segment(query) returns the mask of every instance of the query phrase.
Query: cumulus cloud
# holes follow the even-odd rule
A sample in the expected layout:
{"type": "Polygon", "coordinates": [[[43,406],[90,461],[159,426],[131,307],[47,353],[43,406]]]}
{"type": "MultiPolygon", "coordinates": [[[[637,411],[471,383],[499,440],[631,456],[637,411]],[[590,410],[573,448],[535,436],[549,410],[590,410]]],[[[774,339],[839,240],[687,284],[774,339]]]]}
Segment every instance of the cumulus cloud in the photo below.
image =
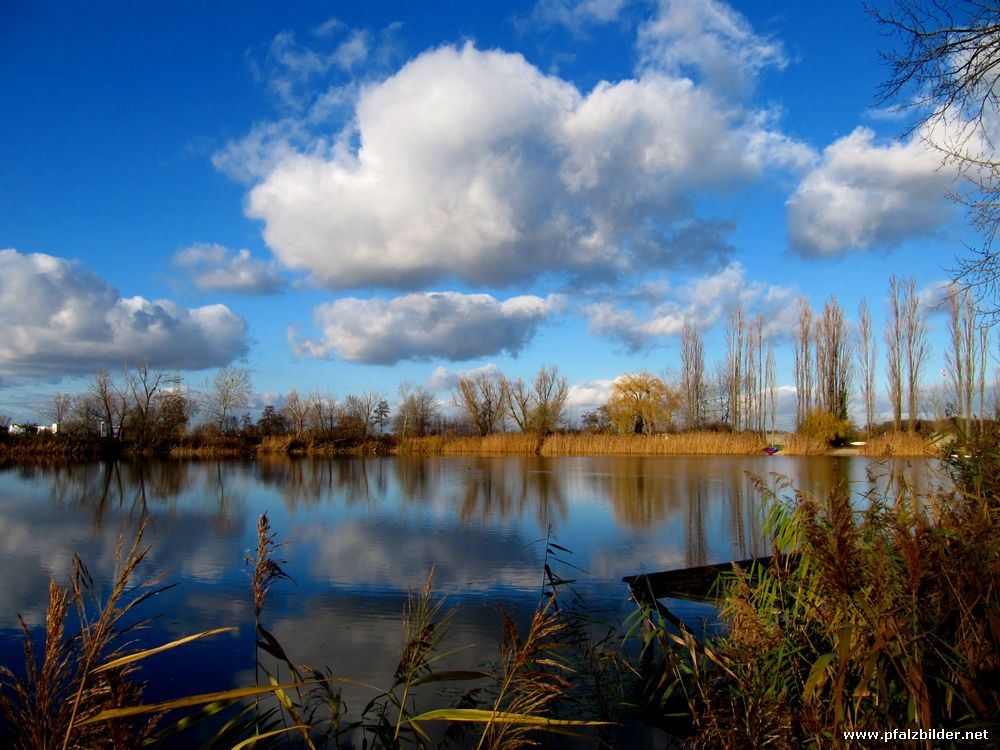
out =
{"type": "MultiPolygon", "coordinates": [[[[249,194],[247,213],[264,222],[264,237],[278,259],[290,268],[308,271],[316,282],[334,290],[374,286],[413,289],[451,277],[479,285],[503,286],[551,272],[585,275],[644,271],[651,261],[670,266],[689,264],[693,258],[676,239],[691,222],[693,200],[699,195],[740,188],[773,164],[801,161],[803,148],[772,129],[767,117],[728,104],[706,88],[651,67],[640,78],[601,83],[585,96],[572,83],[544,74],[518,54],[479,50],[469,43],[461,48],[446,46],[423,53],[385,80],[362,87],[353,111],[354,132],[300,147],[292,139],[274,138],[276,152],[265,155],[251,148],[246,172],[257,174],[270,169],[249,194]]],[[[239,147],[235,145],[216,161],[239,173],[239,147]]],[[[262,129],[249,137],[266,148],[270,135],[262,129]]]]}
{"type": "Polygon", "coordinates": [[[246,321],[221,304],[186,309],[168,300],[148,300],[140,296],[124,297],[101,277],[64,259],[44,254],[23,254],[13,249],[0,250],[0,330],[5,331],[0,341],[0,373],[14,379],[91,373],[101,367],[118,367],[123,362],[148,361],[152,367],[199,369],[227,364],[246,353],[246,321]]]}
{"type": "Polygon", "coordinates": [[[203,290],[233,292],[244,294],[273,294],[281,290],[285,283],[274,262],[265,262],[251,257],[249,249],[242,249],[234,253],[223,245],[213,243],[192,245],[179,251],[174,255],[173,262],[178,266],[187,270],[197,287],[203,290]]]}
{"type": "Polygon", "coordinates": [[[614,301],[601,301],[588,304],[584,309],[592,331],[621,343],[630,351],[637,351],[661,337],[680,335],[686,321],[706,329],[720,320],[736,302],[765,315],[765,333],[772,336],[782,336],[794,329],[794,321],[787,311],[793,295],[789,288],[747,281],[745,267],[734,261],[717,273],[691,279],[644,315],[639,315],[633,308],[614,301]]]}
{"type": "Polygon", "coordinates": [[[873,130],[861,127],[825,148],[820,164],[805,175],[786,205],[790,245],[794,250],[805,256],[822,257],[842,255],[852,251],[890,249],[907,240],[931,236],[950,217],[950,208],[944,196],[954,175],[951,170],[942,166],[941,157],[916,137],[904,142],[895,141],[882,145],[875,143],[873,130]]]}
{"type": "Polygon", "coordinates": [[[427,292],[411,294],[391,299],[377,298],[345,298],[317,307],[314,314],[317,327],[322,331],[322,339],[297,341],[292,335],[291,342],[297,356],[327,357],[334,353],[342,359],[370,364],[393,364],[400,361],[439,358],[456,361],[504,353],[517,354],[527,345],[540,325],[564,306],[560,297],[517,296],[501,301],[487,294],[462,294],[454,292],[427,292]]]}
{"type": "Polygon", "coordinates": [[[601,406],[608,401],[615,380],[608,379],[600,379],[572,384],[568,391],[566,403],[570,409],[581,412],[601,406]]]}

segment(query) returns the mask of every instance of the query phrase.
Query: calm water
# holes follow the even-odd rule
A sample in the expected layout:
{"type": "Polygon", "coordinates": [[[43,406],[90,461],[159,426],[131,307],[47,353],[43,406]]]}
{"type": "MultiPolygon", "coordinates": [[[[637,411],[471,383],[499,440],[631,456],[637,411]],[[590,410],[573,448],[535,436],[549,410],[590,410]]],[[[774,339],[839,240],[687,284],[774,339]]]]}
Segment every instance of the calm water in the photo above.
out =
{"type": "MultiPolygon", "coordinates": [[[[563,556],[580,570],[556,563],[556,572],[577,578],[576,588],[592,609],[610,622],[630,614],[622,575],[742,559],[768,550],[759,525],[761,502],[747,474],[781,473],[809,492],[824,492],[839,480],[849,481],[860,496],[870,487],[869,473],[905,472],[916,484],[940,484],[929,463],[873,464],[861,458],[728,457],[394,458],[210,463],[167,462],[14,467],[0,470],[0,565],[6,573],[0,592],[0,662],[13,666],[20,658],[18,612],[33,626],[43,622],[49,578],[65,583],[74,553],[79,553],[104,589],[113,568],[115,539],[144,510],[152,517],[145,541],[153,547],[143,570],[148,575],[165,572],[179,585],[148,603],[147,614],[164,614],[144,636],[151,644],[212,627],[240,625],[240,634],[207,641],[149,663],[160,671],[152,697],[172,697],[185,691],[223,689],[253,682],[253,615],[244,560],[256,543],[256,518],[267,511],[293,581],[278,581],[266,602],[264,621],[300,663],[329,666],[335,674],[386,686],[395,668],[401,637],[399,618],[409,589],[420,588],[433,566],[436,588],[456,610],[450,643],[477,645],[458,660],[467,668],[490,660],[500,633],[499,603],[518,620],[530,616],[541,591],[546,535],[573,554],[563,556]]],[[[360,709],[370,696],[345,690],[349,708],[360,709]]]]}

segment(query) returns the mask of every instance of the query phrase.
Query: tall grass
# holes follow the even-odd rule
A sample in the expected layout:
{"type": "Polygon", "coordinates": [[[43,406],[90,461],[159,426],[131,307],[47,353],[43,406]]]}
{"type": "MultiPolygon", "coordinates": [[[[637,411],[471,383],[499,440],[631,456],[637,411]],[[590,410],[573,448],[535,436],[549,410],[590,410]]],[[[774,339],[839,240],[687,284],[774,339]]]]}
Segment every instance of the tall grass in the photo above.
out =
{"type": "Polygon", "coordinates": [[[737,572],[722,581],[721,600],[728,633],[698,643],[690,632],[677,633],[652,612],[645,613],[664,648],[659,665],[661,680],[653,700],[683,695],[693,747],[858,747],[842,733],[856,730],[939,729],[987,731],[992,740],[1000,729],[1000,538],[998,498],[963,491],[918,497],[904,484],[889,485],[870,497],[867,509],[857,510],[844,486],[819,500],[797,492],[789,498],[787,483],[768,487],[760,486],[772,501],[768,524],[777,548],[799,551],[798,565],[785,560],[737,572]]]}
{"type": "MultiPolygon", "coordinates": [[[[396,452],[403,455],[527,455],[560,456],[635,455],[759,455],[770,445],[777,443],[782,455],[824,455],[831,447],[825,440],[796,433],[782,433],[775,435],[747,432],[686,431],[653,435],[594,433],[556,433],[544,436],[528,433],[498,433],[485,436],[449,436],[441,435],[402,439],[397,445],[396,452]]],[[[896,456],[936,456],[936,449],[917,433],[888,433],[874,438],[858,450],[860,455],[879,457],[896,456]]]]}
{"type": "MultiPolygon", "coordinates": [[[[161,577],[153,577],[133,585],[134,573],[150,549],[141,544],[146,521],[144,517],[127,549],[120,535],[115,552],[116,568],[110,592],[102,603],[93,594],[93,580],[81,559],[75,556],[69,587],[50,582],[43,651],[40,660],[28,624],[19,616],[24,638],[25,673],[21,677],[5,666],[0,667],[0,713],[10,733],[7,746],[34,750],[135,747],[151,739],[164,710],[149,710],[129,719],[103,720],[107,716],[140,702],[146,684],[138,678],[136,662],[149,655],[181,645],[177,641],[147,651],[126,653],[131,633],[147,624],[145,620],[133,620],[135,608],[164,589],[161,577]],[[68,622],[77,625],[74,632],[67,628],[68,622]]],[[[183,643],[223,631],[214,630],[187,637],[183,643]]]]}
{"type": "Polygon", "coordinates": [[[939,451],[922,436],[915,432],[895,431],[872,437],[859,451],[861,455],[873,457],[916,457],[936,455],[939,451]]]}
{"type": "Polygon", "coordinates": [[[436,436],[403,439],[398,446],[399,454],[422,455],[446,455],[450,454],[495,455],[685,455],[702,454],[719,455],[750,455],[760,453],[768,443],[764,436],[752,433],[687,432],[659,435],[623,435],[580,433],[557,433],[545,436],[529,433],[500,433],[484,436],[436,436]]]}
{"type": "Polygon", "coordinates": [[[542,455],[693,455],[697,454],[718,455],[750,455],[759,453],[768,445],[764,435],[750,433],[701,432],[684,432],[657,435],[555,434],[548,437],[542,447],[542,455]]]}

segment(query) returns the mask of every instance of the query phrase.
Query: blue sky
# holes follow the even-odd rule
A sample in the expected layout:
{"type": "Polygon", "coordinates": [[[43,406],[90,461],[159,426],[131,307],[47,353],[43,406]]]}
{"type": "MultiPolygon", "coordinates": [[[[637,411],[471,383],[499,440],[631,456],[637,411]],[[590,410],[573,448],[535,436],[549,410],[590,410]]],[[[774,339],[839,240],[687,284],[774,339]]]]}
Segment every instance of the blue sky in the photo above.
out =
{"type": "MultiPolygon", "coordinates": [[[[956,252],[977,240],[946,196],[953,175],[875,96],[887,72],[877,53],[889,44],[858,1],[817,4],[708,0],[541,0],[536,3],[213,3],[13,2],[0,12],[0,412],[31,420],[53,391],[79,391],[98,368],[140,361],[182,372],[194,388],[227,363],[251,368],[259,403],[277,403],[290,388],[342,396],[374,387],[391,399],[403,380],[429,385],[445,398],[458,373],[493,367],[527,379],[542,365],[556,364],[571,381],[576,412],[601,399],[613,378],[627,371],[677,369],[680,325],[689,318],[705,328],[708,366],[723,357],[721,328],[734,301],[765,315],[785,393],[793,382],[790,338],[798,295],[819,309],[833,293],[853,321],[860,299],[869,300],[879,333],[890,274],[912,275],[929,297],[947,277],[956,252]]],[[[944,361],[944,319],[933,312],[927,380],[937,380],[944,361]]]]}

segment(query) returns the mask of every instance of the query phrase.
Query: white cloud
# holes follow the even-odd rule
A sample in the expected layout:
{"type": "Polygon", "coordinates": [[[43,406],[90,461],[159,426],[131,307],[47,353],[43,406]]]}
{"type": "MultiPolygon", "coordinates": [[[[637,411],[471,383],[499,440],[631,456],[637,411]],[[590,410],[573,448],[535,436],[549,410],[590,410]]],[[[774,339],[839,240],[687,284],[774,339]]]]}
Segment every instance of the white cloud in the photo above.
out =
{"type": "Polygon", "coordinates": [[[803,148],[772,130],[763,116],[726,103],[693,82],[649,69],[641,78],[600,84],[585,96],[569,82],[542,73],[518,54],[478,50],[469,43],[462,48],[443,47],[423,53],[386,80],[362,87],[353,114],[354,133],[306,144],[259,129],[251,133],[246,166],[240,164],[241,148],[233,144],[215,163],[231,172],[268,175],[250,191],[247,214],[264,222],[264,237],[279,260],[289,267],[309,272],[315,281],[333,290],[374,286],[410,289],[449,278],[485,285],[506,285],[548,273],[599,274],[644,269],[649,262],[674,266],[691,262],[690,254],[675,251],[670,239],[691,222],[693,198],[740,187],[757,177],[765,166],[801,161],[803,148]],[[277,146],[273,154],[265,155],[269,142],[277,146]]]}
{"type": "Polygon", "coordinates": [[[518,296],[501,301],[487,294],[461,294],[453,292],[428,292],[411,294],[391,299],[375,298],[367,299],[345,298],[317,307],[314,314],[316,323],[322,332],[322,340],[291,340],[296,356],[326,357],[335,354],[344,360],[374,364],[392,364],[402,360],[440,358],[455,361],[494,355],[503,351],[517,355],[530,340],[539,326],[551,315],[562,309],[562,300],[557,297],[518,296]]]}
{"type": "Polygon", "coordinates": [[[227,364],[246,353],[246,321],[221,304],[188,309],[167,300],[150,300],[137,296],[125,298],[96,274],[64,259],[44,254],[22,254],[13,249],[0,250],[0,329],[5,333],[0,340],[0,374],[14,379],[91,373],[101,367],[118,367],[124,362],[148,361],[154,367],[200,369],[227,364]]]}
{"type": "Polygon", "coordinates": [[[497,377],[503,374],[500,368],[494,363],[490,363],[478,367],[456,371],[438,365],[433,372],[427,383],[427,388],[433,391],[447,391],[456,388],[461,377],[474,377],[478,376],[497,377]]]}
{"type": "Polygon", "coordinates": [[[734,261],[717,273],[692,279],[673,292],[672,296],[653,306],[646,315],[641,316],[630,306],[624,306],[614,301],[601,301],[588,304],[584,308],[592,331],[620,342],[630,351],[636,351],[662,337],[680,335],[686,320],[707,330],[725,316],[733,304],[740,303],[755,313],[759,312],[765,315],[765,333],[770,336],[782,336],[794,329],[794,317],[787,312],[791,307],[792,292],[789,288],[747,281],[744,266],[734,261]]]}
{"type": "Polygon", "coordinates": [[[767,67],[784,68],[786,61],[781,43],[755,33],[747,20],[729,5],[715,0],[661,0],[658,15],[640,27],[638,43],[643,64],[664,70],[674,75],[692,74],[712,89],[730,95],[745,95],[750,91],[759,73],[767,67]]]}
{"type": "Polygon", "coordinates": [[[893,141],[884,145],[875,144],[872,130],[861,127],[825,148],[820,164],[806,175],[786,205],[791,248],[804,255],[819,257],[841,255],[852,251],[890,249],[907,240],[930,236],[948,220],[951,209],[945,196],[954,172],[942,166],[940,156],[915,137],[906,142],[893,141]]]}
{"type": "Polygon", "coordinates": [[[592,409],[605,404],[609,399],[614,380],[608,379],[586,381],[571,385],[567,395],[567,405],[571,410],[582,411],[592,409]]]}
{"type": "Polygon", "coordinates": [[[245,294],[272,294],[281,290],[285,283],[274,262],[266,262],[252,258],[248,249],[242,249],[234,253],[223,245],[211,243],[192,245],[177,252],[173,259],[175,264],[187,270],[198,288],[204,290],[233,292],[245,294]]]}
{"type": "Polygon", "coordinates": [[[585,27],[613,22],[619,19],[628,0],[540,0],[533,9],[527,22],[532,25],[540,24],[544,26],[553,25],[563,26],[576,33],[582,32],[585,27]]]}

